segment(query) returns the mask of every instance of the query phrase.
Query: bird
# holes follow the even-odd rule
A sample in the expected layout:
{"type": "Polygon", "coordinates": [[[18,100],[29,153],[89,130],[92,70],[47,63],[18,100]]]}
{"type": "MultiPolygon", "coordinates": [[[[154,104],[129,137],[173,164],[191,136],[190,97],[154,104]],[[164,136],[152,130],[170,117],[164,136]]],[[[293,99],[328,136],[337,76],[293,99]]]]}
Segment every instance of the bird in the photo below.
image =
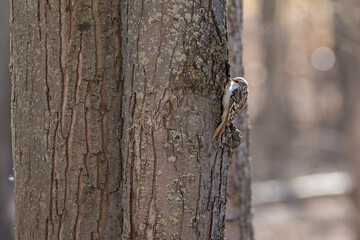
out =
{"type": "Polygon", "coordinates": [[[247,102],[248,94],[248,83],[244,78],[240,77],[234,78],[229,78],[230,82],[229,88],[224,95],[222,101],[223,108],[222,121],[215,131],[212,140],[216,140],[219,142],[224,131],[228,123],[230,123],[242,109],[246,106],[247,102]]]}

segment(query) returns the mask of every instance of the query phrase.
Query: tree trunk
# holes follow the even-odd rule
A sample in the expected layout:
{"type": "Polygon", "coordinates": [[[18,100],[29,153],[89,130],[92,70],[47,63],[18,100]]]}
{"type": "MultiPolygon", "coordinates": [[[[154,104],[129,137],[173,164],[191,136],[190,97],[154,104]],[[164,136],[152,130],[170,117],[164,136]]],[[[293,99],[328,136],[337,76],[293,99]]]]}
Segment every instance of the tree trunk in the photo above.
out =
{"type": "Polygon", "coordinates": [[[8,69],[9,49],[9,28],[8,24],[9,14],[8,10],[9,8],[9,1],[0,1],[0,30],[2,34],[0,36],[0,50],[1,54],[0,63],[0,137],[0,210],[0,240],[8,240],[12,239],[13,219],[12,211],[13,207],[12,205],[13,201],[13,187],[9,180],[9,176],[12,175],[11,152],[11,135],[9,127],[10,123],[10,77],[8,69]]]}
{"type": "Polygon", "coordinates": [[[225,0],[180,2],[173,0],[151,1],[73,1],[37,1],[11,0],[11,20],[12,132],[15,183],[15,209],[16,239],[223,239],[225,214],[227,171],[229,163],[231,134],[228,129],[222,144],[212,143],[210,138],[220,120],[222,88],[226,83],[227,40],[225,0]]]}
{"type": "MultiPolygon", "coordinates": [[[[253,240],[254,237],[252,223],[251,187],[251,177],[249,155],[249,134],[247,106],[235,120],[237,126],[239,126],[242,133],[242,144],[235,150],[228,181],[227,204],[226,239],[229,240],[253,240]]],[[[232,76],[243,76],[244,74],[242,63],[242,15],[243,9],[242,0],[232,0],[228,2],[229,40],[229,50],[231,69],[232,76]]]]}
{"type": "Polygon", "coordinates": [[[264,65],[266,69],[266,75],[263,94],[265,100],[261,107],[260,113],[253,122],[254,126],[254,136],[260,136],[259,144],[265,144],[261,147],[266,151],[259,151],[260,157],[267,160],[262,163],[264,171],[262,175],[268,178],[280,178],[283,173],[278,170],[286,165],[286,147],[289,141],[292,137],[292,133],[294,128],[291,119],[287,86],[289,78],[286,71],[284,71],[282,67],[286,58],[286,49],[288,49],[288,35],[281,22],[281,12],[285,12],[284,7],[286,4],[276,0],[261,0],[261,34],[263,51],[264,65]],[[285,127],[289,131],[282,131],[285,127]]]}
{"type": "Polygon", "coordinates": [[[347,152],[350,165],[350,172],[352,175],[352,182],[354,185],[353,200],[357,209],[356,214],[354,214],[355,223],[354,229],[357,234],[357,239],[360,239],[360,172],[360,126],[359,122],[360,118],[360,110],[359,106],[360,98],[359,92],[360,86],[359,77],[360,73],[359,69],[360,63],[360,44],[359,46],[360,35],[358,30],[360,23],[358,11],[360,7],[359,1],[347,0],[345,1],[337,1],[336,4],[334,19],[334,29],[336,40],[336,46],[335,51],[337,59],[337,65],[339,72],[339,77],[340,83],[343,89],[344,103],[344,129],[346,133],[347,143],[347,152]]]}

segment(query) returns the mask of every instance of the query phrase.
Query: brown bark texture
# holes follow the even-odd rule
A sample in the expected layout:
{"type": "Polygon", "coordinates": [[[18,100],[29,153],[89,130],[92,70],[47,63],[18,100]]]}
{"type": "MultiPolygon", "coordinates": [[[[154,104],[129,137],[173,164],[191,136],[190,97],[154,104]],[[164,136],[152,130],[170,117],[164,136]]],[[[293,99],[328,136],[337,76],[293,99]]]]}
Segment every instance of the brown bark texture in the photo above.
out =
{"type": "Polygon", "coordinates": [[[146,1],[61,0],[57,1],[39,0],[11,0],[11,52],[10,69],[12,77],[12,133],[15,183],[15,239],[224,239],[226,190],[229,160],[231,152],[226,140],[219,144],[211,142],[211,136],[220,120],[222,87],[226,84],[228,49],[227,51],[226,0],[190,1],[162,0],[146,1]]]}
{"type": "MultiPolygon", "coordinates": [[[[254,240],[252,221],[251,183],[250,159],[249,150],[250,141],[247,106],[235,120],[236,125],[238,126],[242,134],[242,142],[239,147],[235,149],[230,168],[229,173],[227,196],[226,223],[226,240],[254,240]]],[[[231,70],[232,77],[244,76],[242,60],[242,26],[243,0],[230,0],[228,3],[228,17],[229,53],[230,56],[229,61],[232,67],[231,70]]]]}

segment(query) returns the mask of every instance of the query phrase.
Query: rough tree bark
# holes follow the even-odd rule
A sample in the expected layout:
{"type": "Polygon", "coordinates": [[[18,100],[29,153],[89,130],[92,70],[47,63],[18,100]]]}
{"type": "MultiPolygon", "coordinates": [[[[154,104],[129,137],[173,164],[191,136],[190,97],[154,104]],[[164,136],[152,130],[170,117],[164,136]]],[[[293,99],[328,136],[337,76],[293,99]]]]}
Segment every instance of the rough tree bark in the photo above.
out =
{"type": "Polygon", "coordinates": [[[15,209],[16,239],[224,239],[225,199],[230,150],[227,144],[227,137],[222,145],[211,143],[212,133],[220,120],[222,88],[225,84],[227,70],[226,0],[191,1],[162,0],[148,1],[105,1],[101,0],[79,1],[11,0],[11,58],[10,69],[12,73],[12,129],[15,187],[15,209]]]}
{"type": "MultiPolygon", "coordinates": [[[[254,239],[252,223],[251,183],[251,178],[249,148],[249,132],[247,106],[235,120],[242,133],[242,143],[235,151],[230,169],[230,173],[228,183],[227,199],[226,236],[226,240],[250,240],[254,239]]],[[[242,24],[243,2],[242,0],[230,0],[228,4],[229,40],[229,51],[232,76],[244,76],[242,61],[242,24]]]]}

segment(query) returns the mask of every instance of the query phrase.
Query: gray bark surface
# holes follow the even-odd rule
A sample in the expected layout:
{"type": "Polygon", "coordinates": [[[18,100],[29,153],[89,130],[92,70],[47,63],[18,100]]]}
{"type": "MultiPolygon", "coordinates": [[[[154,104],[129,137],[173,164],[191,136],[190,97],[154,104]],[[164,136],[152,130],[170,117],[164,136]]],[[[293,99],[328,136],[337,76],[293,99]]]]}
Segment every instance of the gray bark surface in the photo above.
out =
{"type": "MultiPolygon", "coordinates": [[[[247,106],[234,121],[239,128],[242,134],[242,142],[239,147],[235,149],[233,159],[230,168],[229,173],[227,197],[226,230],[226,239],[231,240],[253,240],[254,236],[252,222],[251,182],[250,156],[249,151],[250,138],[248,121],[247,106]]],[[[242,24],[243,0],[232,0],[228,2],[229,41],[229,50],[231,69],[231,73],[233,77],[242,76],[244,75],[242,60],[242,24]]]]}
{"type": "Polygon", "coordinates": [[[12,131],[15,186],[15,239],[224,239],[226,190],[230,150],[228,146],[210,142],[213,132],[220,120],[222,87],[226,84],[227,38],[225,0],[182,2],[173,0],[151,1],[44,1],[11,0],[11,58],[10,69],[12,73],[12,131]]]}

